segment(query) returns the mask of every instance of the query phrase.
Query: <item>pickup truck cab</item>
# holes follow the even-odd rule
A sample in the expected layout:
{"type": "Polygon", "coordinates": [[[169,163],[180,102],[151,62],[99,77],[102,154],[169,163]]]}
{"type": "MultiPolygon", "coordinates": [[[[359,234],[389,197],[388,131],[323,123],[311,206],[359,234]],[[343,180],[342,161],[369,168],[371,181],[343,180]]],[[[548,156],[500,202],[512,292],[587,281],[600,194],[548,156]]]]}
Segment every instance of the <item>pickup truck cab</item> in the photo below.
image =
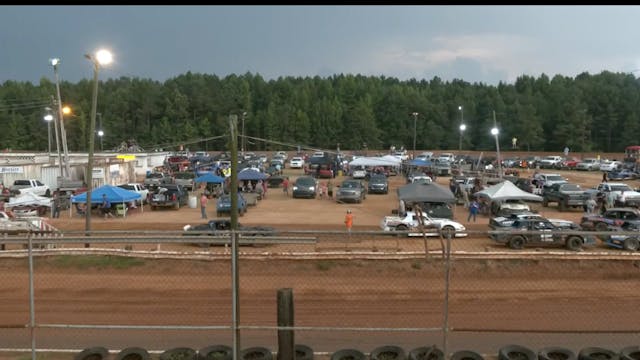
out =
{"type": "Polygon", "coordinates": [[[595,192],[598,198],[605,198],[611,194],[611,196],[615,196],[616,201],[615,202],[616,206],[623,207],[633,207],[640,208],[640,193],[635,191],[628,185],[624,183],[612,182],[608,182],[604,183],[601,183],[594,189],[587,191],[592,194],[595,192]]]}
{"type": "Polygon", "coordinates": [[[169,176],[164,173],[158,172],[152,172],[147,174],[144,180],[144,185],[148,187],[151,186],[158,186],[166,184],[169,184],[173,182],[173,179],[169,176]]]}
{"type": "Polygon", "coordinates": [[[123,189],[135,192],[141,195],[141,199],[140,199],[138,204],[146,204],[148,201],[149,189],[148,189],[143,185],[145,184],[131,183],[128,184],[122,184],[117,186],[123,189]]]}
{"type": "Polygon", "coordinates": [[[579,185],[566,183],[557,183],[543,189],[543,200],[542,205],[547,207],[549,203],[554,202],[558,204],[559,211],[564,211],[571,207],[583,207],[589,199],[591,195],[583,190],[579,185]]]}
{"type": "Polygon", "coordinates": [[[18,179],[20,180],[15,180],[13,184],[10,188],[10,193],[13,195],[18,195],[22,193],[32,193],[36,195],[49,197],[51,196],[51,192],[50,188],[39,180],[33,179],[18,179]]]}

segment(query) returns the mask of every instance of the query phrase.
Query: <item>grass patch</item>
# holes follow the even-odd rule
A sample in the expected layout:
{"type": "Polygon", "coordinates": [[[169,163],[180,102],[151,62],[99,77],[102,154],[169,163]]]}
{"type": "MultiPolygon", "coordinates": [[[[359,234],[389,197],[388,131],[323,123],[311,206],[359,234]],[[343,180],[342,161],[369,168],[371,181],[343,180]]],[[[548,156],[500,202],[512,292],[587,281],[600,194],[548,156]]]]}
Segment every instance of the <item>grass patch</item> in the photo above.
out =
{"type": "Polygon", "coordinates": [[[130,257],[114,256],[88,255],[78,256],[65,255],[56,257],[53,261],[54,265],[65,268],[87,269],[94,268],[103,269],[107,268],[120,269],[126,269],[137,266],[141,266],[145,264],[144,259],[130,257]]]}

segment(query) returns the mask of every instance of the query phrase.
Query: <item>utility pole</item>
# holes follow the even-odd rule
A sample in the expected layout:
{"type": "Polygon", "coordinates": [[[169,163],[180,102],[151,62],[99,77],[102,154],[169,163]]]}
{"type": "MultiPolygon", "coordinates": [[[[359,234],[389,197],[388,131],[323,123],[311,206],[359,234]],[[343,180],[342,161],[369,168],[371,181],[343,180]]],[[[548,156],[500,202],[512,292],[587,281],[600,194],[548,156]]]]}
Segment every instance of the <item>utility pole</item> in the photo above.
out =
{"type": "Polygon", "coordinates": [[[232,340],[233,359],[239,359],[239,350],[241,345],[240,338],[241,333],[239,327],[240,322],[239,299],[239,281],[238,250],[239,246],[238,241],[239,234],[237,233],[238,225],[238,187],[237,170],[238,159],[237,148],[238,136],[237,125],[238,115],[230,115],[229,120],[231,136],[230,139],[231,165],[230,187],[231,205],[231,234],[232,256],[232,327],[233,331],[232,340]]]}
{"type": "Polygon", "coordinates": [[[53,65],[56,82],[57,99],[58,107],[58,117],[60,128],[60,132],[64,154],[65,172],[64,177],[69,178],[70,176],[70,168],[68,150],[67,145],[66,134],[64,126],[64,122],[62,106],[60,90],[58,70],[57,64],[58,66],[59,60],[53,65]]]}
{"type": "MultiPolygon", "coordinates": [[[[63,172],[62,161],[60,142],[59,129],[58,125],[59,121],[59,113],[58,111],[54,118],[54,125],[55,133],[56,145],[58,160],[59,172],[60,170],[60,176],[64,176],[63,172]]],[[[53,95],[51,95],[51,100],[52,106],[56,106],[55,105],[56,102],[53,95]]]]}

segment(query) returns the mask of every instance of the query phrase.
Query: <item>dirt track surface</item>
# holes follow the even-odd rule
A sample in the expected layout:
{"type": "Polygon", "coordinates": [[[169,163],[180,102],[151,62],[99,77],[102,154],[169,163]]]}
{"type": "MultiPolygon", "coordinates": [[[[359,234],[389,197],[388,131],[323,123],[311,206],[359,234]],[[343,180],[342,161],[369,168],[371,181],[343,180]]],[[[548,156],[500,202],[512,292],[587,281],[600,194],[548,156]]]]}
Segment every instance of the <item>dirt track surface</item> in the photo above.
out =
{"type": "MultiPolygon", "coordinates": [[[[588,262],[534,261],[455,261],[451,272],[450,327],[469,330],[492,329],[497,331],[554,330],[562,332],[638,330],[638,266],[630,261],[588,262]]],[[[442,262],[436,259],[399,261],[267,261],[261,260],[241,261],[241,324],[247,326],[276,326],[276,289],[294,288],[297,326],[371,328],[432,328],[442,325],[445,269],[442,262]]],[[[144,260],[144,264],[123,270],[106,267],[65,267],[45,258],[36,258],[36,310],[38,323],[160,325],[229,325],[231,320],[231,277],[229,261],[144,260]]],[[[403,177],[394,177],[389,195],[368,195],[363,204],[341,204],[325,199],[293,199],[284,195],[281,189],[269,189],[266,198],[239,220],[245,225],[268,225],[279,229],[344,230],[343,219],[347,208],[355,214],[354,230],[379,230],[379,221],[397,207],[396,188],[404,184],[403,177]]],[[[118,331],[39,329],[38,347],[81,349],[88,346],[103,345],[113,349],[138,345],[150,349],[165,349],[175,346],[203,347],[207,345],[232,343],[229,330],[189,331],[118,331]]],[[[409,350],[418,346],[441,343],[441,333],[406,331],[367,332],[357,331],[302,331],[297,333],[297,342],[311,345],[315,351],[329,352],[353,346],[367,352],[380,345],[395,344],[409,350]]],[[[517,343],[534,347],[562,345],[577,349],[590,344],[618,346],[634,344],[621,335],[601,343],[602,336],[550,337],[524,336],[518,333],[507,333],[501,339],[493,334],[457,333],[450,340],[451,350],[467,349],[496,354],[499,344],[517,343]]],[[[95,215],[91,227],[96,230],[163,230],[180,231],[184,225],[201,223],[200,209],[150,211],[147,206],[143,212],[133,212],[127,218],[103,219],[95,215]]],[[[0,325],[28,324],[28,275],[25,260],[2,260],[0,325]]],[[[274,330],[243,330],[243,347],[260,346],[278,349],[274,330]]],[[[29,348],[28,331],[0,330],[0,348],[29,348]]],[[[65,214],[50,223],[63,230],[84,230],[85,220],[65,214]]],[[[600,181],[601,173],[569,173],[564,174],[572,181],[589,188],[600,181]]],[[[495,246],[485,235],[457,241],[461,248],[478,249],[495,246]]],[[[470,229],[487,230],[488,217],[478,217],[477,223],[467,223],[465,209],[458,207],[455,218],[470,229]]],[[[579,210],[563,213],[539,207],[544,215],[578,221],[582,214],[579,210]]],[[[213,200],[208,213],[212,219],[215,212],[213,200]]],[[[175,249],[184,249],[187,245],[175,245],[175,249]]],[[[299,172],[288,170],[292,178],[299,172]]],[[[445,185],[449,178],[440,178],[445,185]]]]}

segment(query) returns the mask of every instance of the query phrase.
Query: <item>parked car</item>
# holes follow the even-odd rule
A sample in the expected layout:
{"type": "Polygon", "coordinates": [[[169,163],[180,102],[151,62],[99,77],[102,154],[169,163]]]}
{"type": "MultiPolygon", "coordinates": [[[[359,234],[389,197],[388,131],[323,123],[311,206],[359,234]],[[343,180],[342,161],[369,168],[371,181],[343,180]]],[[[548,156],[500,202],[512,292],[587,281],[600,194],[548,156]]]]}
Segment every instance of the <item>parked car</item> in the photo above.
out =
{"type": "Polygon", "coordinates": [[[631,223],[626,223],[619,227],[615,227],[611,229],[614,233],[606,236],[602,238],[604,244],[610,247],[627,250],[628,251],[636,251],[640,250],[640,227],[637,226],[631,223]],[[632,233],[630,234],[621,234],[621,232],[632,233]]]}
{"type": "Polygon", "coordinates": [[[576,158],[577,157],[573,157],[571,158],[565,159],[560,162],[560,163],[556,164],[556,168],[559,169],[571,170],[575,170],[577,166],[577,164],[581,162],[580,159],[576,158]]]}
{"type": "Polygon", "coordinates": [[[537,182],[542,185],[539,187],[547,187],[556,184],[561,184],[566,183],[569,181],[568,180],[559,174],[541,173],[539,173],[534,175],[533,180],[537,181],[537,182]]]}
{"type": "Polygon", "coordinates": [[[293,185],[292,190],[292,198],[315,198],[317,193],[317,188],[318,186],[317,181],[314,177],[310,176],[301,176],[296,179],[293,185]]]}
{"type": "Polygon", "coordinates": [[[491,204],[491,214],[498,216],[503,216],[518,213],[531,212],[529,205],[525,202],[521,200],[515,199],[506,199],[508,200],[492,201],[491,204]]]}
{"type": "Polygon", "coordinates": [[[638,179],[639,175],[638,173],[630,169],[623,169],[619,170],[608,172],[607,176],[609,180],[633,180],[638,179]]]}
{"type": "Polygon", "coordinates": [[[340,203],[345,202],[352,201],[357,203],[361,203],[366,197],[367,189],[362,181],[353,179],[349,179],[343,181],[339,186],[336,197],[336,201],[340,203]]]}
{"type": "Polygon", "coordinates": [[[539,167],[542,168],[554,168],[564,159],[560,156],[545,156],[545,157],[541,159],[538,163],[539,167]]]}
{"type": "MultiPolygon", "coordinates": [[[[230,219],[224,218],[219,219],[213,219],[203,224],[193,225],[185,225],[183,228],[185,236],[200,236],[204,235],[217,237],[218,236],[224,239],[229,239],[229,233],[227,232],[231,230],[231,223],[230,219]]],[[[272,227],[262,226],[244,226],[238,222],[237,230],[241,232],[242,237],[270,236],[274,234],[276,230],[272,227]]],[[[205,243],[197,243],[202,247],[208,247],[212,245],[212,241],[205,243]]],[[[242,245],[242,239],[240,243],[242,245]]]]}
{"type": "Polygon", "coordinates": [[[497,233],[491,238],[496,242],[504,244],[513,249],[521,249],[528,245],[541,246],[563,246],[570,250],[579,251],[583,246],[596,244],[596,240],[594,236],[563,232],[551,222],[545,219],[518,219],[506,231],[497,233]]]}
{"type": "MultiPolygon", "coordinates": [[[[231,194],[223,194],[217,199],[216,206],[216,213],[218,217],[222,216],[224,214],[230,214],[232,209],[231,198],[231,194]]],[[[248,208],[248,205],[244,197],[241,193],[237,193],[237,207],[239,216],[244,216],[248,208]]]]}
{"type": "Polygon", "coordinates": [[[164,173],[158,172],[151,172],[146,175],[146,176],[144,180],[144,185],[148,187],[151,186],[158,186],[166,184],[170,184],[174,181],[173,180],[170,176],[164,173]]]}
{"type": "Polygon", "coordinates": [[[382,174],[372,174],[368,181],[367,190],[368,193],[376,193],[387,194],[389,189],[389,185],[388,180],[386,176],[382,174]]]}
{"type": "Polygon", "coordinates": [[[301,157],[292,157],[290,161],[289,167],[292,169],[299,169],[303,168],[304,164],[304,159],[301,157]]]}
{"type": "Polygon", "coordinates": [[[542,205],[545,206],[552,202],[557,202],[559,211],[564,211],[571,207],[577,207],[581,209],[585,206],[587,202],[591,197],[589,193],[585,191],[577,184],[561,183],[557,183],[543,189],[543,200],[542,205]]]}
{"type": "Polygon", "coordinates": [[[600,168],[600,161],[595,158],[585,158],[584,160],[576,165],[576,170],[590,171],[599,170],[600,168]]]}
{"type": "Polygon", "coordinates": [[[622,163],[619,161],[603,160],[600,165],[600,170],[606,172],[608,172],[622,169],[622,163]]]}
{"type": "Polygon", "coordinates": [[[156,187],[154,192],[151,197],[150,202],[151,210],[155,210],[160,207],[171,207],[177,210],[182,206],[187,205],[188,200],[187,193],[181,185],[171,184],[163,184],[163,185],[156,187]]]}
{"type": "MultiPolygon", "coordinates": [[[[407,236],[422,236],[423,234],[420,230],[420,220],[414,211],[407,211],[406,213],[394,216],[385,216],[382,220],[380,224],[381,229],[386,232],[393,232],[408,231],[407,236]]],[[[433,218],[423,212],[422,215],[422,220],[426,236],[439,236],[441,231],[445,234],[451,234],[455,237],[467,237],[466,229],[462,224],[448,219],[443,219],[433,218]]]]}

